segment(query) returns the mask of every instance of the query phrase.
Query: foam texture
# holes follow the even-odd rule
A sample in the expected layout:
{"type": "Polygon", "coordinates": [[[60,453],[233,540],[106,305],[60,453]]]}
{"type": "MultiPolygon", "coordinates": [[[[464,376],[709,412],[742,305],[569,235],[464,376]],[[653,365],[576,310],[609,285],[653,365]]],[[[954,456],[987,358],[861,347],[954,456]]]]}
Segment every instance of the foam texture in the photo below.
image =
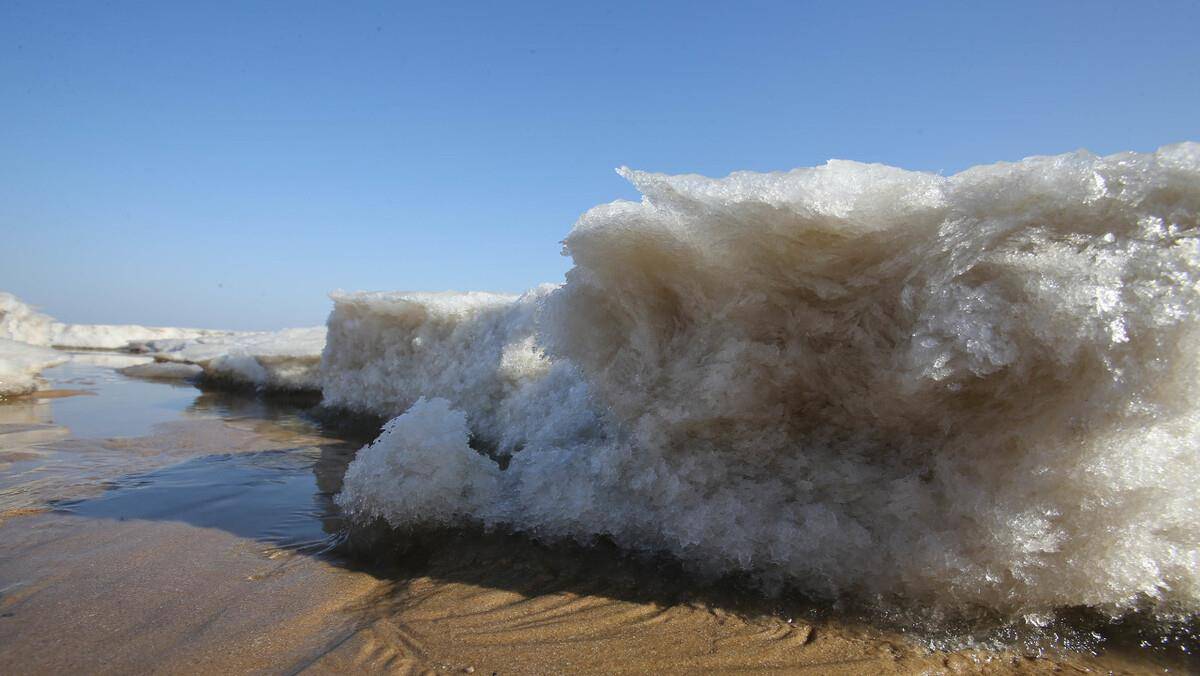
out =
{"type": "Polygon", "coordinates": [[[1096,157],[1085,152],[979,167],[948,177],[843,161],[780,174],[736,173],[724,179],[620,171],[644,194],[641,202],[618,201],[586,212],[564,243],[575,264],[564,286],[525,299],[341,296],[332,317],[324,373],[329,400],[382,413],[398,413],[419,396],[433,397],[400,416],[353,464],[340,502],[359,517],[383,516],[396,526],[464,520],[515,527],[548,537],[610,536],[625,547],[670,552],[703,573],[751,572],[766,584],[788,584],[816,594],[1028,613],[1081,604],[1117,614],[1140,605],[1193,612],[1200,608],[1200,529],[1198,388],[1200,145],[1181,144],[1150,153],[1096,157]],[[515,452],[505,472],[469,446],[515,452]]]}
{"type": "Polygon", "coordinates": [[[557,287],[546,285],[518,296],[484,293],[333,293],[334,306],[329,322],[329,337],[321,365],[324,404],[390,417],[403,413],[418,397],[442,398],[458,409],[471,412],[473,439],[507,455],[523,446],[532,433],[530,427],[541,427],[544,422],[529,417],[530,402],[558,392],[546,385],[561,379],[534,340],[536,313],[542,301],[557,287]]]}

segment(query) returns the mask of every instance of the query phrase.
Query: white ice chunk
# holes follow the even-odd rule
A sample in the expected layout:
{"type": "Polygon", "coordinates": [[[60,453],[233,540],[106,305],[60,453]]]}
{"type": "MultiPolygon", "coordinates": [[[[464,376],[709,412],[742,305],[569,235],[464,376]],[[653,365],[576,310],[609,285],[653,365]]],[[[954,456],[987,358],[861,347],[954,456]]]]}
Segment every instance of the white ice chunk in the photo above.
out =
{"type": "Polygon", "coordinates": [[[42,370],[69,360],[69,355],[51,349],[0,338],[0,398],[29,393],[38,389],[37,375],[42,370]]]}
{"type": "Polygon", "coordinates": [[[357,486],[355,491],[341,494],[338,501],[348,512],[358,518],[383,517],[392,523],[444,525],[460,521],[463,517],[483,512],[494,499],[498,486],[498,466],[469,447],[469,433],[465,414],[452,408],[447,400],[438,398],[428,400],[421,398],[406,413],[387,423],[378,439],[358,453],[358,459],[347,472],[345,480],[357,486]]]}

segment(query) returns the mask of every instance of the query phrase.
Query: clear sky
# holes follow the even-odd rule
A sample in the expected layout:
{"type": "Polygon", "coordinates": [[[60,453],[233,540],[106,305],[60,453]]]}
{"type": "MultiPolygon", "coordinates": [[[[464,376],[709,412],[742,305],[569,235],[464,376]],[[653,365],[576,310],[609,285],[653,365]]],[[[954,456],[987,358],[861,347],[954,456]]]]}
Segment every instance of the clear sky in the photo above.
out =
{"type": "Polygon", "coordinates": [[[329,309],[329,290],[519,290],[559,278],[569,266],[559,244],[578,215],[594,204],[637,196],[612,170],[617,166],[721,176],[736,169],[779,170],[844,158],[950,173],[975,164],[1086,148],[1103,154],[1200,138],[1200,2],[641,2],[340,3],[336,2],[60,2],[0,0],[0,285],[64,320],[255,329],[320,324],[329,309]]]}

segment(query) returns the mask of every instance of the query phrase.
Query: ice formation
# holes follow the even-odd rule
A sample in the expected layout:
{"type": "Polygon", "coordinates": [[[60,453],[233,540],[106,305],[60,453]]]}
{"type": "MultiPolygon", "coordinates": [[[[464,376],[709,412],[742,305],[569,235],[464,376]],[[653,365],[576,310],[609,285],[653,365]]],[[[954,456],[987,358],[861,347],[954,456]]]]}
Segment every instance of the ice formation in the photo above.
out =
{"type": "Polygon", "coordinates": [[[249,386],[269,390],[295,391],[320,389],[320,361],[325,342],[326,328],[320,327],[296,328],[272,332],[244,332],[208,335],[185,339],[164,339],[132,342],[131,349],[150,354],[159,362],[197,365],[203,369],[204,376],[211,382],[223,382],[237,386],[249,386]]]}
{"type": "Polygon", "coordinates": [[[267,332],[250,332],[130,325],[99,325],[65,324],[38,312],[9,293],[0,292],[0,338],[33,345],[66,348],[134,351],[152,356],[162,365],[145,364],[130,370],[128,375],[161,378],[165,377],[184,378],[195,377],[197,370],[186,365],[198,367],[210,382],[287,391],[320,389],[319,368],[326,330],[323,326],[267,332]]]}
{"type": "Polygon", "coordinates": [[[1200,269],[1200,144],[1179,144],[1151,153],[1096,157],[1085,152],[977,167],[949,177],[844,161],[779,174],[737,173],[722,179],[622,171],[644,197],[596,207],[582,216],[564,243],[575,264],[564,285],[516,299],[479,296],[340,296],[331,319],[323,373],[328,401],[390,414],[409,406],[351,466],[340,502],[357,516],[383,516],[396,526],[467,521],[508,525],[549,537],[609,536],[629,548],[667,551],[707,573],[742,571],[816,593],[865,599],[902,598],[943,608],[979,607],[1022,614],[1081,604],[1117,614],[1141,604],[1190,612],[1200,611],[1200,419],[1197,414],[1200,269]],[[476,450],[513,454],[504,471],[476,450]]]}
{"type": "Polygon", "coordinates": [[[46,348],[0,338],[0,398],[24,394],[38,390],[36,376],[41,370],[68,361],[69,357],[62,353],[46,348]]]}
{"type": "Polygon", "coordinates": [[[535,314],[542,300],[556,288],[547,284],[520,296],[485,293],[333,293],[334,309],[329,318],[329,339],[321,362],[324,404],[389,417],[401,414],[419,397],[442,398],[460,410],[470,411],[474,439],[505,455],[517,450],[544,421],[530,418],[528,412],[532,402],[563,395],[558,385],[571,377],[562,366],[554,369],[534,340],[535,314]]]}
{"type": "Polygon", "coordinates": [[[0,338],[35,345],[83,349],[125,349],[131,342],[164,339],[192,339],[204,336],[228,335],[232,332],[197,329],[164,327],[148,327],[136,325],[95,325],[63,323],[35,310],[9,293],[0,291],[0,338]]]}
{"type": "Polygon", "coordinates": [[[124,375],[140,378],[156,380],[190,380],[198,378],[203,375],[204,369],[198,365],[186,363],[165,361],[152,361],[148,363],[139,363],[116,369],[124,375]]]}
{"type": "Polygon", "coordinates": [[[410,523],[417,520],[427,524],[451,525],[472,514],[486,511],[489,503],[496,499],[500,483],[496,463],[470,448],[466,416],[443,398],[428,400],[421,398],[402,415],[387,422],[380,436],[364,453],[371,453],[375,462],[353,462],[344,478],[362,491],[389,497],[375,505],[378,514],[395,523],[410,523]]]}

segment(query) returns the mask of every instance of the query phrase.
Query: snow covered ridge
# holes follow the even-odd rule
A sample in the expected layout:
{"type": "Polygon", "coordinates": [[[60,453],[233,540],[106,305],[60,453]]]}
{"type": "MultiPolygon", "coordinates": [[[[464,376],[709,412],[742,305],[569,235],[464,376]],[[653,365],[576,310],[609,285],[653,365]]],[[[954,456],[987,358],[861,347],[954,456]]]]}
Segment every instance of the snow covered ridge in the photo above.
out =
{"type": "Polygon", "coordinates": [[[462,311],[409,299],[393,310],[356,297],[337,297],[323,367],[327,399],[390,413],[423,396],[352,463],[339,501],[359,517],[382,516],[396,526],[469,521],[508,525],[550,537],[611,536],[625,547],[670,551],[703,572],[755,571],[766,584],[784,582],[815,593],[904,600],[943,609],[988,608],[1017,615],[1082,604],[1116,614],[1147,605],[1160,611],[1200,612],[1200,494],[1193,488],[1200,467],[1200,144],[1181,144],[1150,153],[1100,157],[1079,153],[979,167],[948,177],[843,161],[776,174],[737,173],[723,179],[621,172],[645,195],[640,203],[619,201],[587,211],[564,242],[575,264],[562,287],[462,311]],[[481,440],[514,456],[504,472],[469,446],[481,440]]]}
{"type": "Polygon", "coordinates": [[[190,339],[205,336],[232,335],[228,331],[131,325],[103,325],[65,324],[38,312],[9,293],[0,291],[0,338],[35,345],[82,349],[125,349],[131,342],[164,339],[190,339]]]}
{"type": "Polygon", "coordinates": [[[36,377],[41,370],[68,361],[69,356],[51,349],[0,338],[0,398],[30,393],[38,389],[36,377]]]}
{"type": "MultiPolygon", "coordinates": [[[[127,325],[91,325],[65,324],[34,310],[9,293],[0,292],[0,338],[34,345],[81,349],[129,350],[148,354],[159,361],[176,364],[193,364],[201,367],[204,376],[215,382],[273,390],[320,390],[319,365],[325,337],[325,327],[290,329],[274,332],[247,332],[127,325]]],[[[128,369],[126,374],[144,377],[187,377],[196,371],[168,366],[144,365],[128,369]]],[[[67,360],[65,354],[57,363],[67,360]]]]}

